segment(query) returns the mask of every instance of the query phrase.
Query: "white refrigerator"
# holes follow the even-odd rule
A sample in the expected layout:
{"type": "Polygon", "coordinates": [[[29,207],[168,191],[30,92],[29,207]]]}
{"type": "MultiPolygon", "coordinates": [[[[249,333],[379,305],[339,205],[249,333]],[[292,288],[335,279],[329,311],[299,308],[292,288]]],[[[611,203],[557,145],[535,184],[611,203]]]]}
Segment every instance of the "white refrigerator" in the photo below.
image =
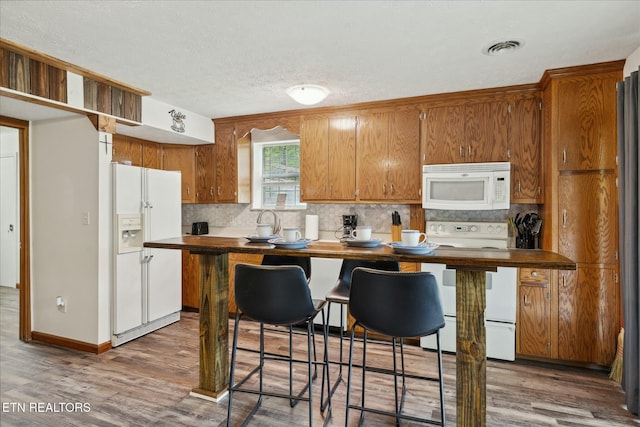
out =
{"type": "Polygon", "coordinates": [[[143,248],[143,242],[181,236],[181,172],[157,170],[118,164],[113,164],[112,174],[114,233],[114,245],[112,313],[112,346],[117,346],[179,320],[182,303],[181,298],[181,251],[164,249],[143,248]]]}

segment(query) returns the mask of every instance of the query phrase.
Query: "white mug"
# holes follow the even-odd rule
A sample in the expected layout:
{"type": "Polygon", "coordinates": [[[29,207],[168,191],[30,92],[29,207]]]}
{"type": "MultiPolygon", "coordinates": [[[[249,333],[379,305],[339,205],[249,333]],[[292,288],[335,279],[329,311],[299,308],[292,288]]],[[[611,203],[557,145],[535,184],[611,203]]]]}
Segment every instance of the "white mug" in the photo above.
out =
{"type": "Polygon", "coordinates": [[[283,229],[283,237],[286,242],[294,242],[299,240],[303,237],[301,233],[297,227],[286,227],[284,228],[283,229]]]}
{"type": "Polygon", "coordinates": [[[426,242],[427,237],[425,233],[422,233],[418,230],[402,230],[401,237],[403,246],[417,246],[421,244],[426,242]]]}
{"type": "Polygon", "coordinates": [[[352,230],[350,234],[352,238],[356,239],[357,240],[371,240],[372,229],[371,226],[360,226],[356,229],[352,230]]]}
{"type": "Polygon", "coordinates": [[[258,224],[257,227],[257,235],[260,237],[268,237],[272,235],[272,225],[270,224],[258,224]]]}

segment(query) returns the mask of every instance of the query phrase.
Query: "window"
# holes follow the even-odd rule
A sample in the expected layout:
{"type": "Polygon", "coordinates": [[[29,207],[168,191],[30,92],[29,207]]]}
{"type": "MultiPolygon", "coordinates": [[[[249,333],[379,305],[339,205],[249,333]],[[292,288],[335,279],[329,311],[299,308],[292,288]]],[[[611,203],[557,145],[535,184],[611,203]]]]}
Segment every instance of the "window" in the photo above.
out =
{"type": "Polygon", "coordinates": [[[300,152],[299,139],[286,141],[253,143],[252,207],[256,209],[276,208],[279,195],[286,194],[285,209],[301,209],[306,208],[306,204],[300,202],[300,152]]]}

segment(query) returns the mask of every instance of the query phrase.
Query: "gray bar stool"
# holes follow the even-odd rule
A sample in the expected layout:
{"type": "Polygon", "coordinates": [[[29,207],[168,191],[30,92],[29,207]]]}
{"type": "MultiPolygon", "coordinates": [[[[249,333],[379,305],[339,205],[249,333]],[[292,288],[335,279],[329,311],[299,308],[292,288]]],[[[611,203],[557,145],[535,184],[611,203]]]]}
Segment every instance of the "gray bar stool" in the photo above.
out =
{"type": "MultiPolygon", "coordinates": [[[[338,377],[332,386],[329,395],[333,395],[336,389],[342,380],[343,366],[348,364],[343,359],[343,347],[344,327],[343,323],[345,306],[349,304],[349,297],[351,286],[351,280],[352,271],[358,267],[364,267],[387,271],[400,271],[399,263],[395,261],[373,261],[347,259],[343,260],[337,281],[334,287],[326,294],[325,299],[327,302],[327,319],[331,318],[330,317],[331,304],[340,304],[340,325],[339,336],[340,340],[339,357],[339,361],[335,362],[330,361],[328,363],[339,364],[339,370],[338,377]]],[[[323,399],[321,406],[323,410],[326,408],[327,403],[323,399]]]]}
{"type": "MultiPolygon", "coordinates": [[[[313,412],[312,403],[312,386],[313,366],[319,363],[323,366],[323,376],[327,368],[326,359],[327,330],[323,309],[325,302],[312,299],[304,270],[299,266],[262,266],[239,264],[235,266],[235,297],[237,308],[235,322],[230,369],[227,426],[231,425],[232,403],[235,392],[259,394],[258,401],[243,421],[242,426],[246,425],[260,407],[264,395],[289,399],[292,407],[300,400],[309,401],[309,426],[312,425],[313,412]],[[289,356],[265,352],[264,337],[264,324],[290,327],[307,321],[307,360],[294,359],[292,353],[292,339],[290,333],[289,356]],[[289,394],[265,392],[263,388],[263,369],[265,360],[282,361],[307,364],[308,370],[307,383],[298,394],[294,394],[292,373],[290,370],[289,385],[289,394]],[[259,364],[244,378],[236,383],[234,378],[238,350],[247,350],[238,347],[238,339],[240,321],[244,316],[260,323],[260,350],[248,350],[259,353],[259,364]],[[312,355],[313,319],[322,312],[322,323],[325,341],[324,362],[315,362],[312,355]],[[259,389],[242,387],[246,381],[256,373],[259,374],[259,389]],[[303,396],[308,388],[308,397],[303,396]]],[[[329,411],[325,419],[325,424],[330,419],[330,402],[329,411]]]]}
{"type": "Polygon", "coordinates": [[[353,272],[349,304],[349,310],[355,321],[351,330],[345,425],[348,425],[349,409],[357,409],[361,411],[359,425],[363,422],[365,411],[396,417],[396,425],[403,419],[445,426],[444,390],[439,332],[445,325],[442,307],[435,277],[429,272],[387,272],[357,267],[353,272]],[[436,420],[404,414],[403,409],[406,391],[405,377],[435,381],[439,381],[441,420],[436,420]],[[405,375],[403,342],[403,338],[428,336],[436,333],[438,368],[438,378],[414,375],[405,375]],[[385,411],[365,406],[365,377],[367,371],[392,374],[394,378],[395,404],[395,412],[385,411]],[[366,363],[367,330],[392,337],[393,359],[393,370],[368,367],[366,363]],[[351,405],[350,400],[355,326],[362,326],[364,330],[362,372],[362,393],[360,405],[351,405]],[[398,337],[400,342],[401,363],[400,374],[402,378],[402,394],[398,397],[398,370],[396,358],[396,349],[398,337]]]}

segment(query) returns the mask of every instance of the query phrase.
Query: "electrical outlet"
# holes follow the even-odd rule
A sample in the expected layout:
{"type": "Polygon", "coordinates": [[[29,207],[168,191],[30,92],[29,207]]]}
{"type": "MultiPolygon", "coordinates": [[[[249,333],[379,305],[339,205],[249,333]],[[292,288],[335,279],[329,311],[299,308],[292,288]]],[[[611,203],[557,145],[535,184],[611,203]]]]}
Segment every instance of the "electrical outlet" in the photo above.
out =
{"type": "Polygon", "coordinates": [[[66,300],[61,296],[57,296],[56,299],[56,305],[59,311],[66,314],[67,308],[66,300]]]}
{"type": "Polygon", "coordinates": [[[90,212],[87,211],[82,214],[82,224],[85,225],[89,225],[90,223],[90,212]]]}

